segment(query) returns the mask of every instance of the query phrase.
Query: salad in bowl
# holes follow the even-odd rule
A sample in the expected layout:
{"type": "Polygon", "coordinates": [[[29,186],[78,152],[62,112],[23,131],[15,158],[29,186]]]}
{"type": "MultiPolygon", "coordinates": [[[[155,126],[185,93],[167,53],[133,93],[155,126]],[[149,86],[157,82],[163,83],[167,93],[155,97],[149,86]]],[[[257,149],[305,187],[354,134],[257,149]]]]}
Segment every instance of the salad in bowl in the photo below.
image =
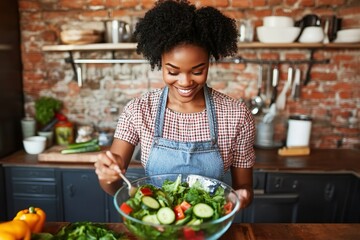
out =
{"type": "Polygon", "coordinates": [[[235,191],[228,185],[218,180],[198,175],[188,174],[166,174],[150,176],[136,180],[132,184],[138,188],[134,197],[129,197],[127,186],[124,186],[118,190],[114,197],[114,203],[116,208],[121,215],[125,225],[134,235],[140,239],[179,239],[194,240],[217,239],[230,227],[236,213],[239,209],[240,203],[235,191]]]}

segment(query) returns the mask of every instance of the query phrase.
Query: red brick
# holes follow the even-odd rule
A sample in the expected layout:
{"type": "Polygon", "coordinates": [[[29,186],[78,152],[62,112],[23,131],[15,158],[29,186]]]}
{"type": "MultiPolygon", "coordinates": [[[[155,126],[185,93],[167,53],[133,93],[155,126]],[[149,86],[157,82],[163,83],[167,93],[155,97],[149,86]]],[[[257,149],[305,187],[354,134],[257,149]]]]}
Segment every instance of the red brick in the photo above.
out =
{"type": "Polygon", "coordinates": [[[300,8],[303,7],[314,7],[315,5],[315,0],[300,0],[299,2],[299,6],[300,8]]]}
{"type": "Polygon", "coordinates": [[[22,11],[30,11],[39,10],[40,8],[40,3],[38,2],[33,1],[19,0],[19,10],[22,11]]]}
{"type": "Polygon", "coordinates": [[[246,8],[251,7],[251,2],[252,2],[251,0],[247,0],[235,1],[233,0],[232,3],[232,7],[242,8],[246,8]]]}
{"type": "Polygon", "coordinates": [[[43,12],[43,19],[45,19],[48,21],[63,21],[65,18],[67,21],[78,20],[79,18],[79,12],[77,11],[47,11],[43,12]]]}
{"type": "Polygon", "coordinates": [[[82,19],[87,20],[85,19],[92,20],[103,20],[108,18],[108,14],[107,10],[99,10],[95,11],[82,11],[80,15],[80,19],[82,19]]]}
{"type": "Polygon", "coordinates": [[[344,5],[346,0],[318,0],[317,2],[317,6],[329,6],[334,7],[344,5]]]}
{"type": "Polygon", "coordinates": [[[86,7],[86,3],[85,5],[83,0],[59,0],[59,4],[60,8],[71,9],[85,9],[86,7]]]}
{"type": "Polygon", "coordinates": [[[121,6],[121,0],[105,0],[105,3],[104,4],[106,8],[121,7],[120,4],[121,6]]]}
{"type": "Polygon", "coordinates": [[[268,0],[268,5],[270,6],[274,6],[281,5],[281,4],[283,0],[268,0]]]}
{"type": "Polygon", "coordinates": [[[105,5],[104,1],[106,0],[89,0],[88,4],[91,6],[104,6],[105,5]]]}
{"type": "Polygon", "coordinates": [[[41,37],[44,41],[49,42],[55,42],[57,40],[57,36],[56,32],[49,30],[51,31],[46,31],[42,32],[41,37]]]}
{"type": "Polygon", "coordinates": [[[146,9],[149,9],[153,7],[155,3],[155,0],[140,0],[141,6],[146,9]]]}
{"type": "Polygon", "coordinates": [[[337,79],[337,73],[335,72],[330,72],[328,73],[320,71],[320,72],[312,70],[310,76],[311,79],[314,80],[332,81],[336,81],[337,79]]]}

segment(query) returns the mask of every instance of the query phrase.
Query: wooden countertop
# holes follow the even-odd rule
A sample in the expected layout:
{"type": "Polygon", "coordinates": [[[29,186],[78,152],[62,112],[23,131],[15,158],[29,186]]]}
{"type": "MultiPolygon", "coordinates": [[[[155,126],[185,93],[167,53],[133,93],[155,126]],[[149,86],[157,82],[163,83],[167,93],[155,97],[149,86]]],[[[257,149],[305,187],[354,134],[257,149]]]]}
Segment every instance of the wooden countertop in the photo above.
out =
{"type": "MultiPolygon", "coordinates": [[[[255,170],[278,171],[292,171],[323,172],[350,172],[360,177],[360,150],[352,149],[311,149],[310,155],[304,156],[279,156],[276,149],[256,149],[256,162],[254,168],[255,170]]],[[[93,168],[93,163],[81,163],[41,162],[37,161],[37,155],[31,155],[27,154],[23,151],[19,151],[0,160],[0,164],[6,166],[8,165],[45,167],[74,168],[93,168]]],[[[131,166],[134,167],[141,167],[140,161],[132,161],[131,166]]]]}
{"type": "MultiPolygon", "coordinates": [[[[314,239],[323,240],[321,239],[344,240],[360,239],[360,224],[277,224],[261,224],[255,223],[257,224],[232,224],[228,231],[219,240],[227,240],[231,239],[242,240],[260,240],[289,239],[293,240],[314,239]]],[[[118,232],[123,232],[127,235],[129,239],[136,240],[136,239],[126,228],[122,223],[111,223],[106,225],[111,229],[118,232]]],[[[56,233],[62,226],[66,226],[67,223],[46,222],[43,232],[56,233]]]]}

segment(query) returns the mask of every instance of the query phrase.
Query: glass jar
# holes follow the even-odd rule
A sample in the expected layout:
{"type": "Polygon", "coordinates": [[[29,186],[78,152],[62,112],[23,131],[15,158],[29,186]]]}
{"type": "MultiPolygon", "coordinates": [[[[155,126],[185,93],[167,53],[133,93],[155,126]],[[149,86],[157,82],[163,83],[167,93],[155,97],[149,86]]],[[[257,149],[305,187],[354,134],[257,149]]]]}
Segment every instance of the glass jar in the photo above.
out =
{"type": "Polygon", "coordinates": [[[74,142],[74,127],[72,123],[66,119],[59,121],[55,126],[56,143],[59,145],[66,145],[70,144],[74,142]]]}

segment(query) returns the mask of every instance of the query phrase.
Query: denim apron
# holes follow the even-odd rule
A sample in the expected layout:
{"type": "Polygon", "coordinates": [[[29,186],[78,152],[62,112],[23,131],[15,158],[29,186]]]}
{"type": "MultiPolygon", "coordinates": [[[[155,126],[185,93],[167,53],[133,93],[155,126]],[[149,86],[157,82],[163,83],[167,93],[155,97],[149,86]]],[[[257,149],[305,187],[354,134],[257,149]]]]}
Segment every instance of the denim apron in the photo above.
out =
{"type": "Polygon", "coordinates": [[[167,101],[168,91],[168,87],[165,87],[160,97],[155,124],[154,138],[148,159],[145,168],[145,172],[147,176],[159,174],[176,173],[189,174],[187,173],[201,175],[222,180],[224,173],[224,166],[222,158],[220,154],[217,142],[217,125],[215,109],[212,97],[210,95],[208,87],[205,84],[204,89],[204,93],[211,138],[209,141],[187,142],[176,141],[162,138],[162,133],[163,129],[165,112],[167,101]]]}

